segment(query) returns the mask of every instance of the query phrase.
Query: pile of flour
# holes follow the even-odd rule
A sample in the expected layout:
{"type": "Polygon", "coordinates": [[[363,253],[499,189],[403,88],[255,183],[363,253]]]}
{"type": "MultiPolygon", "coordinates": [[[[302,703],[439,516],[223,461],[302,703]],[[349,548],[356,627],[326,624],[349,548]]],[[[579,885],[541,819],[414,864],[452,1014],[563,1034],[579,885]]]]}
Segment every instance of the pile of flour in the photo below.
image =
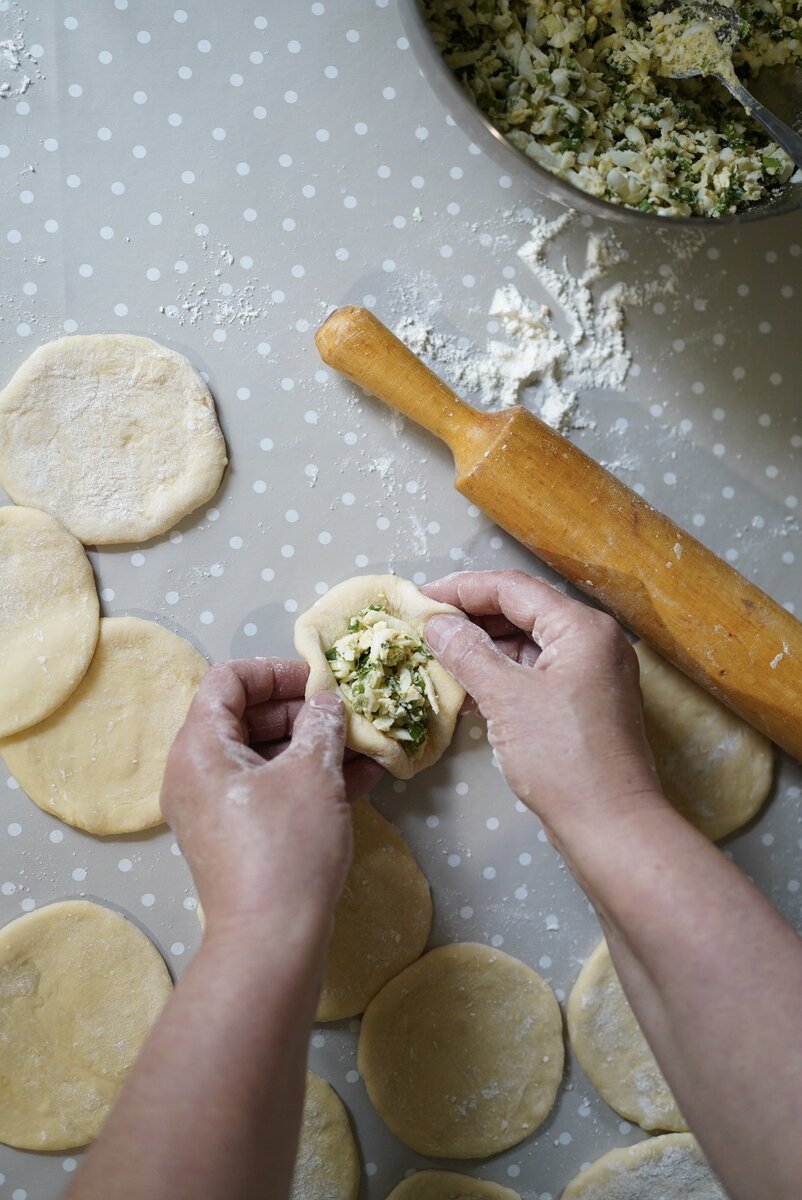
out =
{"type": "MultiPolygon", "coordinates": [[[[35,81],[43,79],[44,75],[40,68],[38,59],[27,46],[23,20],[28,14],[16,3],[12,2],[0,8],[0,101],[24,97],[35,81]]],[[[41,48],[36,47],[37,55],[41,48]]]]}
{"type": "Polygon", "coordinates": [[[32,81],[23,68],[24,45],[19,38],[0,40],[0,68],[16,77],[13,84],[7,78],[0,83],[0,100],[24,95],[30,86],[32,81]]]}
{"type": "Polygon", "coordinates": [[[551,300],[550,306],[534,302],[511,284],[497,289],[489,308],[490,330],[496,334],[482,350],[442,335],[421,315],[405,316],[396,327],[396,334],[459,393],[487,408],[503,408],[523,402],[554,428],[563,431],[588,423],[578,413],[579,394],[597,389],[622,390],[632,361],[623,336],[626,307],[642,303],[645,298],[624,282],[613,282],[599,291],[598,287],[627,256],[611,232],[588,235],[584,267],[579,275],[573,274],[564,256],[558,266],[552,265],[552,243],[576,218],[571,211],[553,220],[535,219],[528,241],[516,253],[551,300]]]}

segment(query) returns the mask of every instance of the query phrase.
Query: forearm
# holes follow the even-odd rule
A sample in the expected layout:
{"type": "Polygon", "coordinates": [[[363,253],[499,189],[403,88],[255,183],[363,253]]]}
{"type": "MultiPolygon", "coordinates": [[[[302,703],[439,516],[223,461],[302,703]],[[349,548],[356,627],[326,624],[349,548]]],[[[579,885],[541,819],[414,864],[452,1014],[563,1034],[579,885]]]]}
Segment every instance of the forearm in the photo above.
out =
{"type": "Polygon", "coordinates": [[[802,1177],[802,1151],[798,1134],[798,1114],[802,1105],[802,942],[746,877],[696,830],[656,797],[618,820],[578,820],[572,814],[553,833],[599,914],[621,982],[684,1113],[734,1200],[788,1200],[802,1177]]]}
{"type": "Polygon", "coordinates": [[[210,932],[156,1025],[103,1130],[68,1193],[69,1200],[104,1200],[113,1193],[116,1199],[180,1200],[279,1199],[289,1193],[301,1114],[308,1035],[314,1016],[326,938],[296,939],[288,950],[283,930],[255,932],[210,932]]]}

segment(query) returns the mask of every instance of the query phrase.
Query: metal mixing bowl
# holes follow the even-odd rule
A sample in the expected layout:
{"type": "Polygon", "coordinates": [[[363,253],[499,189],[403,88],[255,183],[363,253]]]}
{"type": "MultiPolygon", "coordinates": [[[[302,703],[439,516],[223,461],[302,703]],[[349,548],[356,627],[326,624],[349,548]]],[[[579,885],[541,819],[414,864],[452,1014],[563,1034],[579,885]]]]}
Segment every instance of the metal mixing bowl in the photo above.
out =
{"type": "MultiPolygon", "coordinates": [[[[550,172],[510,144],[473,101],[441,56],[428,29],[417,0],[400,0],[400,8],[406,32],[424,77],[463,131],[510,175],[529,182],[538,194],[581,212],[611,220],[677,226],[715,226],[740,224],[794,211],[802,207],[802,181],[787,184],[765,201],[738,213],[715,218],[667,216],[646,213],[593,196],[550,172]]],[[[798,127],[802,121],[802,72],[798,69],[766,69],[754,82],[752,89],[755,95],[787,122],[798,127]]]]}

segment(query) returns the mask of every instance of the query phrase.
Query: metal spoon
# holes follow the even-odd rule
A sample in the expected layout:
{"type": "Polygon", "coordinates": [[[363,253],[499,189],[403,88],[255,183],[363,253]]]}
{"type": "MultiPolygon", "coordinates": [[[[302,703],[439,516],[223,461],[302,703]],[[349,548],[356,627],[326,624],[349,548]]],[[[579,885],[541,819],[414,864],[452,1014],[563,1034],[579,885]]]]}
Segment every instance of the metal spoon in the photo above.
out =
{"type": "MultiPolygon", "coordinates": [[[[690,52],[687,57],[674,65],[670,60],[660,64],[660,73],[667,77],[680,79],[698,76],[711,76],[723,84],[744,109],[762,125],[770,135],[788,154],[798,168],[802,168],[802,136],[756,99],[737,77],[729,54],[723,53],[710,63],[695,63],[690,52]]],[[[707,0],[683,0],[683,13],[689,17],[679,36],[678,46],[686,39],[690,51],[693,45],[691,39],[711,29],[719,46],[724,50],[737,44],[741,35],[740,19],[735,9],[707,0]]]]}

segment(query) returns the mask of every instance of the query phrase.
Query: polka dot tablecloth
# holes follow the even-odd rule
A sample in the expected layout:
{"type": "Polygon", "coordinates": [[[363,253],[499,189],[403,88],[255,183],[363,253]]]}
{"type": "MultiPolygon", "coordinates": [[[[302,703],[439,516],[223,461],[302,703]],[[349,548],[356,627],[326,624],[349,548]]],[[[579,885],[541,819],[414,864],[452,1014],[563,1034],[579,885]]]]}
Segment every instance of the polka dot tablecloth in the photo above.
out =
{"type": "MultiPolygon", "coordinates": [[[[539,566],[452,490],[448,452],[321,367],[311,335],[332,305],[366,303],[391,324],[424,310],[445,336],[484,348],[492,294],[510,280],[535,302],[549,301],[516,255],[534,216],[555,216],[517,172],[506,172],[442,106],[422,80],[397,7],[388,0],[184,2],[183,8],[137,0],[85,0],[33,7],[0,0],[0,124],[2,376],[5,380],[36,345],[69,332],[126,331],[152,336],[187,355],[206,376],[216,397],[232,461],[215,503],[151,543],[92,552],[105,614],[149,616],[188,638],[211,658],[290,652],[294,616],[334,583],[357,572],[394,570],[421,583],[459,567],[539,566]]],[[[570,436],[792,610],[799,601],[800,313],[802,220],[792,218],[682,237],[617,227],[627,257],[618,274],[643,286],[647,299],[627,314],[626,341],[634,362],[623,390],[593,390],[579,397],[585,424],[570,436]]],[[[594,916],[534,818],[513,800],[492,763],[481,722],[467,716],[446,759],[415,783],[384,782],[375,800],[407,836],[432,883],[436,909],[433,941],[476,939],[518,955],[543,973],[563,1001],[598,933],[594,916]]],[[[99,842],[36,809],[0,767],[0,915],[5,921],[60,897],[83,896],[109,901],[148,931],[177,975],[198,946],[199,932],[192,881],[169,830],[99,842]]],[[[641,1136],[606,1107],[572,1063],[553,1114],[533,1138],[471,1172],[515,1187],[529,1200],[553,1200],[585,1161],[641,1136]]],[[[783,759],[772,801],[754,825],[724,848],[799,927],[802,872],[801,771],[783,759]]],[[[370,1200],[380,1200],[420,1159],[393,1139],[369,1105],[355,1066],[355,1021],[314,1031],[311,1065],[333,1083],[354,1117],[370,1200]]],[[[38,1156],[0,1147],[0,1200],[49,1200],[61,1194],[81,1154],[38,1156]]],[[[560,236],[568,270],[583,260],[590,229],[578,220],[560,236]]]]}

